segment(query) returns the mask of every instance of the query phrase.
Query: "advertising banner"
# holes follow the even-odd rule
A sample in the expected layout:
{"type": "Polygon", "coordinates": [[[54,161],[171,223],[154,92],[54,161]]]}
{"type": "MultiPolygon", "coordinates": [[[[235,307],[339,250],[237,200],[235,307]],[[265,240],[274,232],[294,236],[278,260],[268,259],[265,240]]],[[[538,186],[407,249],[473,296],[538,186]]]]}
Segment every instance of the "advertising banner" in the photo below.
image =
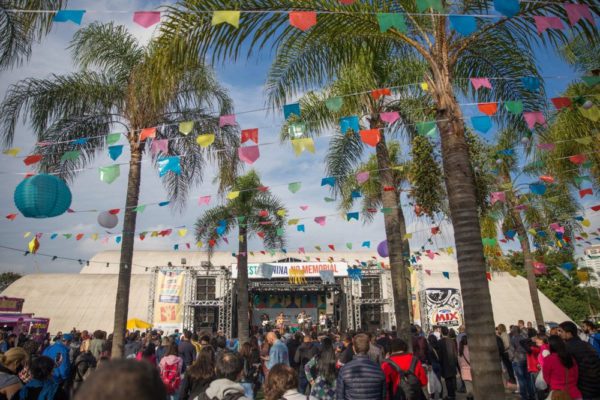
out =
{"type": "Polygon", "coordinates": [[[0,312],[11,312],[20,313],[23,307],[24,299],[18,298],[4,297],[0,297],[0,312]]]}
{"type": "Polygon", "coordinates": [[[36,318],[31,320],[30,333],[35,341],[39,343],[43,342],[45,337],[48,330],[49,322],[50,320],[46,318],[36,318]]]}
{"type": "Polygon", "coordinates": [[[463,324],[463,312],[461,295],[459,289],[449,288],[432,288],[423,290],[419,293],[420,301],[422,329],[426,332],[430,332],[433,326],[445,326],[456,329],[463,324]]]}
{"type": "Polygon", "coordinates": [[[185,275],[183,271],[158,271],[156,275],[156,289],[154,305],[154,319],[153,324],[155,329],[160,329],[167,332],[172,332],[176,329],[182,329],[183,315],[183,299],[184,281],[185,275]]]}
{"type": "MultiPolygon", "coordinates": [[[[320,271],[331,271],[335,277],[348,277],[348,272],[347,263],[343,262],[296,262],[292,263],[248,263],[248,275],[249,279],[256,279],[289,278],[292,274],[294,277],[294,271],[303,271],[305,278],[320,278],[320,271]],[[269,276],[265,276],[265,268],[269,268],[270,272],[269,276]]],[[[232,264],[232,278],[237,279],[237,264],[232,264]]]]}

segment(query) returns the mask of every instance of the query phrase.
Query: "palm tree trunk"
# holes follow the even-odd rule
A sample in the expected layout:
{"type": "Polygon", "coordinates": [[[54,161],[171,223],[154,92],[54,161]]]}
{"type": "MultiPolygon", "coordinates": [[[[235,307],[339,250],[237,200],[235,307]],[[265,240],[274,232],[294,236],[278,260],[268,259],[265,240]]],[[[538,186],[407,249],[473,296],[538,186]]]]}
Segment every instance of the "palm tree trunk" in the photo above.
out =
{"type": "Polygon", "coordinates": [[[534,314],[536,322],[536,326],[544,325],[544,320],[536,282],[536,278],[533,267],[533,258],[527,233],[523,221],[519,212],[513,208],[512,210],[513,218],[515,222],[520,244],[524,259],[524,263],[534,314]]]}
{"type": "Polygon", "coordinates": [[[446,72],[437,74],[435,88],[437,126],[440,132],[444,172],[457,252],[458,270],[462,293],[466,330],[469,337],[469,346],[475,398],[503,398],[504,394],[501,369],[495,333],[493,312],[486,271],[476,197],[476,188],[465,135],[463,117],[450,80],[450,74],[446,72]]]}
{"type": "Polygon", "coordinates": [[[237,303],[238,339],[240,344],[242,344],[249,340],[249,307],[248,284],[248,265],[247,242],[247,228],[244,226],[239,226],[239,233],[238,256],[238,268],[236,285],[237,289],[237,303]]]}
{"type": "Polygon", "coordinates": [[[124,211],[124,216],[121,251],[114,319],[113,340],[111,353],[113,358],[121,358],[123,354],[124,337],[126,329],[126,324],[128,316],[128,311],[132,263],[137,214],[133,209],[138,205],[138,201],[141,181],[141,163],[142,153],[141,144],[137,143],[131,143],[131,153],[126,203],[126,207],[124,211]]]}
{"type": "MultiPolygon", "coordinates": [[[[381,139],[376,148],[376,153],[380,178],[383,208],[387,209],[384,215],[384,222],[387,239],[393,291],[394,309],[398,335],[411,347],[411,324],[409,308],[410,297],[409,293],[410,285],[407,277],[409,245],[408,240],[404,239],[406,232],[405,219],[400,206],[399,195],[391,168],[392,167],[384,135],[381,135],[381,139]],[[386,188],[394,188],[394,190],[386,190],[386,188]]],[[[381,122],[377,116],[372,116],[370,124],[371,129],[380,128],[381,122]]]]}

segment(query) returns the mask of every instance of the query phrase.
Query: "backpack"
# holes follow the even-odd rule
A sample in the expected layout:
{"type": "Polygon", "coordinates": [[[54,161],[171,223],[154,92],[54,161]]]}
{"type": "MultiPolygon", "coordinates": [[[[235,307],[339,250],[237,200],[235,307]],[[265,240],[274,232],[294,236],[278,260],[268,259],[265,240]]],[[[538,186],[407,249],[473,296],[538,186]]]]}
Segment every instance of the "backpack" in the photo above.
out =
{"type": "Polygon", "coordinates": [[[160,375],[162,381],[166,388],[168,394],[175,394],[180,385],[181,381],[181,377],[177,367],[177,363],[172,364],[166,364],[161,371],[160,375]]]}
{"type": "Polygon", "coordinates": [[[389,397],[393,400],[420,400],[423,395],[420,382],[418,378],[415,374],[415,370],[418,360],[415,356],[412,356],[411,362],[409,370],[402,370],[395,362],[390,359],[386,359],[384,362],[389,364],[399,375],[399,384],[395,393],[391,391],[389,392],[394,394],[389,397]]]}

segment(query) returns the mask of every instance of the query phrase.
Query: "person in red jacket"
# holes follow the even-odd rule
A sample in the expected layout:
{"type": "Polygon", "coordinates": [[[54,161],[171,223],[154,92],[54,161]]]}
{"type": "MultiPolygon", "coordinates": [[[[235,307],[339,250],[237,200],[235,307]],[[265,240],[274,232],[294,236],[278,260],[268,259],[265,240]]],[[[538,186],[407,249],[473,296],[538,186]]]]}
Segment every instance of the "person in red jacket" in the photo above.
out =
{"type": "Polygon", "coordinates": [[[543,377],[551,391],[551,396],[548,398],[553,398],[552,392],[557,391],[566,391],[572,400],[578,400],[582,399],[582,394],[577,386],[579,374],[578,366],[573,357],[568,352],[564,342],[559,336],[552,336],[548,338],[549,343],[550,355],[545,358],[543,370],[543,377]]]}
{"type": "MultiPolygon", "coordinates": [[[[411,368],[411,364],[416,357],[411,353],[408,352],[408,344],[401,339],[396,338],[391,341],[391,354],[389,359],[398,365],[401,370],[407,371],[411,368]]],[[[400,376],[390,364],[384,360],[382,367],[386,380],[386,400],[390,400],[394,398],[394,395],[398,388],[400,376]]],[[[428,382],[426,373],[420,361],[417,358],[414,370],[414,374],[419,380],[421,387],[426,387],[428,382]]],[[[408,400],[419,400],[423,398],[422,391],[419,397],[409,397],[408,400]]]]}

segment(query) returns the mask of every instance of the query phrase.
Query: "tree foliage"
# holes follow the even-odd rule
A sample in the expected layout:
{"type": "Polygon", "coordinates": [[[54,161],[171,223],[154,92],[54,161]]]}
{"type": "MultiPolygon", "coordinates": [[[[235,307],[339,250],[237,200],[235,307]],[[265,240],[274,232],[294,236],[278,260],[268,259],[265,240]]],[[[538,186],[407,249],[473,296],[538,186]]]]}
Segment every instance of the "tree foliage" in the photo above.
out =
{"type": "Polygon", "coordinates": [[[0,274],[0,292],[1,292],[13,283],[22,277],[22,275],[14,272],[4,272],[0,274]]]}
{"type": "Polygon", "coordinates": [[[442,211],[443,203],[445,199],[445,191],[443,187],[443,174],[441,170],[439,158],[436,156],[433,145],[427,137],[421,136],[415,136],[412,140],[410,170],[410,178],[412,186],[411,194],[416,206],[418,206],[422,212],[431,217],[436,213],[442,211]]]}

